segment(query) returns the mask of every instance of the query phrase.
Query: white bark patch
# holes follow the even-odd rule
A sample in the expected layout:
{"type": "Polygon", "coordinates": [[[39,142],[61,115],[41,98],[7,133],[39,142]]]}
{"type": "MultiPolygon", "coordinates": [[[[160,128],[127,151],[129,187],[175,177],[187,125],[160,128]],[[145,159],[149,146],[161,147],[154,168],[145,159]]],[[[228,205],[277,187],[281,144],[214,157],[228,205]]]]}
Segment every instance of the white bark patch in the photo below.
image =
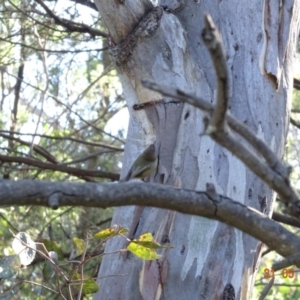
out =
{"type": "Polygon", "coordinates": [[[272,137],[270,147],[272,151],[275,151],[276,147],[276,139],[274,135],[272,135],[272,137]]]}
{"type": "Polygon", "coordinates": [[[290,20],[290,14],[289,10],[293,10],[292,3],[287,4],[283,8],[282,2],[276,1],[275,2],[269,1],[264,1],[262,27],[264,34],[264,46],[266,46],[263,57],[261,55],[261,61],[260,70],[263,66],[263,69],[269,80],[274,86],[278,90],[283,70],[282,67],[282,62],[285,58],[285,50],[280,46],[281,44],[285,45],[288,40],[290,33],[290,28],[287,24],[287,19],[290,20]]]}
{"type": "Polygon", "coordinates": [[[264,136],[264,132],[263,132],[261,124],[258,124],[258,126],[257,135],[260,139],[265,140],[264,136]]]}
{"type": "MultiPolygon", "coordinates": [[[[257,136],[261,139],[265,141],[267,143],[269,143],[269,142],[265,140],[265,135],[261,125],[262,124],[258,124],[257,136]]],[[[275,151],[276,149],[276,139],[274,135],[272,135],[271,142],[270,142],[269,146],[272,151],[275,151]]]]}
{"type": "Polygon", "coordinates": [[[217,227],[217,221],[214,221],[204,218],[193,216],[190,225],[188,235],[188,242],[186,259],[183,265],[181,273],[181,279],[185,280],[187,274],[196,259],[197,265],[197,269],[195,274],[195,278],[200,275],[210,249],[210,237],[212,238],[214,234],[217,227]],[[199,253],[204,254],[199,257],[199,253]],[[203,234],[200,233],[203,232],[203,234]]]}
{"type": "Polygon", "coordinates": [[[235,288],[241,286],[243,277],[241,275],[243,272],[243,267],[245,256],[244,258],[243,238],[243,234],[241,230],[236,229],[234,230],[236,237],[236,254],[234,260],[233,267],[234,265],[233,272],[233,273],[231,281],[232,284],[235,288]]]}
{"type": "Polygon", "coordinates": [[[157,300],[161,299],[162,292],[162,288],[161,284],[159,284],[157,290],[155,297],[155,300],[157,299],[157,300]]]}
{"type": "MultiPolygon", "coordinates": [[[[208,254],[210,249],[210,245],[209,241],[213,238],[218,225],[217,221],[210,220],[203,218],[193,216],[191,220],[190,226],[188,234],[188,244],[187,248],[188,250],[184,264],[182,269],[181,276],[182,280],[184,280],[188,272],[196,259],[197,263],[197,268],[195,276],[200,276],[208,254]],[[203,232],[204,234],[199,236],[199,231],[203,232]],[[199,256],[199,253],[203,253],[204,255],[199,256]]],[[[201,141],[200,148],[198,156],[198,167],[200,174],[199,178],[197,183],[196,190],[205,190],[207,182],[202,179],[205,178],[209,178],[209,182],[214,184],[217,192],[222,194],[222,190],[220,186],[217,185],[217,181],[213,171],[214,153],[213,149],[216,145],[215,142],[208,137],[203,137],[201,141]],[[205,173],[201,173],[202,169],[205,173]]]]}
{"type": "Polygon", "coordinates": [[[230,168],[229,171],[229,176],[227,189],[228,193],[228,197],[234,200],[244,204],[245,203],[246,193],[246,168],[244,164],[237,158],[230,153],[229,152],[227,156],[230,168]]]}
{"type": "Polygon", "coordinates": [[[215,158],[213,149],[216,145],[214,141],[209,137],[204,136],[201,141],[199,152],[198,161],[198,167],[200,171],[200,175],[198,180],[196,189],[201,190],[205,190],[207,181],[203,180],[203,178],[209,178],[209,183],[215,184],[214,185],[217,193],[222,194],[223,192],[222,188],[217,184],[217,180],[215,176],[214,169],[214,158],[215,158]],[[203,171],[207,173],[204,174],[203,171]]]}
{"type": "Polygon", "coordinates": [[[175,45],[179,48],[183,50],[184,53],[186,50],[186,43],[185,32],[181,24],[175,16],[171,14],[164,14],[161,20],[161,25],[169,34],[165,36],[166,40],[170,47],[175,45]]]}
{"type": "MultiPolygon", "coordinates": [[[[227,156],[230,168],[229,171],[228,187],[227,188],[228,194],[227,196],[236,201],[243,203],[245,203],[246,199],[246,168],[244,164],[229,152],[227,156]]],[[[232,282],[234,286],[240,286],[242,281],[242,277],[241,276],[243,268],[244,260],[243,233],[235,228],[236,242],[236,246],[235,244],[236,252],[233,274],[232,278],[232,282]]]]}
{"type": "MultiPolygon", "coordinates": [[[[129,78],[121,73],[119,76],[123,86],[124,94],[126,95],[126,99],[130,116],[129,122],[129,126],[130,130],[133,130],[136,135],[136,140],[134,141],[131,140],[130,143],[138,144],[142,148],[152,143],[155,139],[154,129],[153,124],[149,121],[147,116],[145,110],[134,111],[132,107],[134,104],[139,103],[135,91],[130,83],[129,78]]],[[[155,96],[153,100],[156,100],[155,96]]]]}
{"type": "Polygon", "coordinates": [[[186,49],[186,40],[183,28],[178,20],[174,15],[170,14],[164,14],[161,20],[161,25],[163,29],[168,34],[165,34],[165,42],[167,45],[168,51],[171,50],[170,54],[172,59],[171,70],[169,65],[164,60],[162,53],[158,54],[152,69],[152,73],[155,80],[165,82],[165,84],[169,84],[185,89],[189,88],[186,82],[186,61],[185,55],[186,49]],[[173,73],[170,78],[170,71],[173,73]]]}

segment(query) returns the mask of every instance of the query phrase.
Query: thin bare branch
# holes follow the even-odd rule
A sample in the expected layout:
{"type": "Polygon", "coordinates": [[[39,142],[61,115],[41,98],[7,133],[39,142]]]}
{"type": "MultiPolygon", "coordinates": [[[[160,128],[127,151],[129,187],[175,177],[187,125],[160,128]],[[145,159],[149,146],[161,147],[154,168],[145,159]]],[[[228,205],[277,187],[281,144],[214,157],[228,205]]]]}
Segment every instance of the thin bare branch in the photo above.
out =
{"type": "Polygon", "coordinates": [[[98,157],[103,154],[109,153],[113,153],[116,151],[112,150],[101,150],[94,152],[82,157],[80,157],[71,161],[66,162],[57,164],[60,166],[64,166],[78,163],[86,161],[93,158],[98,157]]]}
{"type": "Polygon", "coordinates": [[[300,238],[283,227],[260,212],[239,202],[234,201],[227,197],[219,195],[213,199],[207,195],[207,191],[198,191],[179,189],[164,185],[157,184],[136,182],[132,181],[127,183],[82,183],[52,182],[28,180],[20,181],[14,181],[2,180],[0,183],[0,192],[1,206],[12,205],[27,205],[48,206],[49,202],[49,197],[56,193],[60,206],[80,206],[105,208],[110,207],[128,205],[138,205],[158,207],[177,211],[182,213],[201,216],[220,221],[237,228],[251,235],[264,243],[269,247],[285,257],[299,253],[300,245],[300,238]]]}
{"type": "MultiPolygon", "coordinates": [[[[235,155],[257,175],[279,194],[281,201],[285,203],[288,208],[288,213],[296,217],[300,217],[300,200],[297,194],[292,188],[289,181],[289,169],[283,166],[282,164],[264,142],[259,139],[245,126],[236,126],[238,122],[227,114],[228,98],[228,76],[225,56],[222,44],[222,40],[213,23],[210,16],[206,15],[205,18],[206,27],[203,31],[202,36],[211,55],[217,75],[218,87],[218,99],[215,109],[206,102],[200,99],[193,97],[188,99],[185,97],[176,97],[197,107],[204,108],[212,114],[211,122],[208,127],[206,132],[218,143],[230,151],[235,155]],[[226,113],[230,126],[241,135],[264,157],[266,161],[264,161],[251,150],[234,137],[225,125],[226,113]],[[259,145],[263,146],[262,150],[259,145]]],[[[157,91],[157,85],[152,83],[143,81],[143,85],[157,91]]],[[[177,89],[172,92],[180,96],[188,96],[177,89]]]]}
{"type": "Polygon", "coordinates": [[[300,228],[300,221],[296,218],[285,215],[284,215],[274,212],[272,216],[272,219],[278,222],[282,223],[296,227],[300,228]]]}
{"type": "MultiPolygon", "coordinates": [[[[296,121],[294,118],[290,117],[290,123],[299,129],[300,129],[300,122],[296,121]]],[[[296,111],[291,111],[294,112],[296,111]]]]}
{"type": "Polygon", "coordinates": [[[48,6],[41,0],[35,0],[37,3],[41,5],[48,15],[50,17],[55,21],[55,23],[62,26],[70,31],[72,31],[84,33],[88,33],[93,36],[98,36],[107,37],[107,33],[104,32],[96,29],[91,28],[91,27],[85,24],[81,24],[67,20],[58,16],[54,14],[52,10],[48,8],[48,6]]]}
{"type": "Polygon", "coordinates": [[[259,298],[259,300],[264,300],[267,295],[272,287],[274,283],[274,278],[272,278],[267,285],[266,284],[259,298]]]}
{"type": "Polygon", "coordinates": [[[60,217],[68,212],[73,209],[73,207],[69,207],[71,208],[68,208],[62,212],[58,214],[49,220],[44,226],[38,235],[37,238],[38,239],[42,237],[45,230],[56,218],[60,217]]]}
{"type": "Polygon", "coordinates": [[[72,175],[77,176],[88,176],[93,177],[106,178],[112,180],[119,180],[119,174],[108,172],[96,170],[87,170],[70,167],[56,164],[52,164],[35,160],[31,158],[21,157],[10,156],[0,155],[0,161],[4,163],[7,162],[12,162],[26,164],[30,166],[34,166],[40,168],[45,169],[62,172],[72,175]]]}
{"type": "MultiPolygon", "coordinates": [[[[231,129],[232,129],[240,135],[256,150],[262,155],[267,162],[270,167],[283,176],[289,176],[289,168],[283,165],[266,143],[260,139],[253,133],[249,127],[229,113],[227,111],[227,121],[231,129]]],[[[173,88],[168,86],[158,84],[153,82],[142,80],[142,84],[146,87],[155,91],[159,92],[164,95],[170,97],[175,98],[188,103],[194,106],[212,114],[214,109],[214,106],[205,100],[185,92],[177,88],[173,88]]]]}
{"type": "Polygon", "coordinates": [[[208,127],[207,132],[214,140],[234,154],[258,176],[262,179],[273,189],[279,194],[281,201],[285,203],[288,208],[288,213],[294,216],[300,217],[300,200],[297,194],[290,185],[289,178],[284,174],[279,173],[272,169],[263,162],[259,162],[256,153],[254,153],[242,144],[239,140],[235,139],[229,130],[224,126],[224,122],[228,104],[228,77],[225,54],[223,50],[222,40],[219,33],[216,29],[210,15],[205,15],[205,27],[203,30],[202,37],[210,53],[216,72],[218,84],[218,99],[215,107],[210,125],[208,127]]]}
{"type": "MultiPolygon", "coordinates": [[[[99,120],[99,118],[98,118],[94,121],[87,121],[83,118],[76,112],[66,104],[65,105],[64,101],[59,99],[59,98],[47,93],[47,95],[60,104],[64,106],[70,111],[80,118],[80,120],[93,128],[97,131],[98,131],[116,140],[117,140],[123,144],[125,144],[124,140],[121,139],[116,136],[113,135],[100,128],[96,127],[97,126],[93,123],[97,123],[99,120]]],[[[23,83],[36,89],[42,92],[44,92],[38,87],[33,85],[28,82],[25,82],[23,79],[23,83]]],[[[9,76],[16,78],[18,78],[17,77],[10,73],[6,72],[9,76]]],[[[71,133],[73,137],[73,135],[80,130],[75,130],[71,133]]],[[[81,130],[83,129],[82,127],[81,130]]]]}
{"type": "MultiPolygon", "coordinates": [[[[276,172],[271,168],[264,162],[254,153],[245,145],[241,143],[228,131],[226,132],[215,132],[210,135],[215,141],[230,151],[235,155],[251,170],[259,177],[263,180],[273,189],[277,192],[279,196],[281,201],[287,205],[288,207],[294,203],[299,203],[299,198],[297,194],[291,186],[288,178],[282,176],[276,172]]],[[[291,215],[299,217],[300,215],[300,211],[295,209],[294,207],[288,211],[291,215]]]]}
{"type": "Polygon", "coordinates": [[[295,78],[294,79],[294,84],[293,85],[295,89],[300,90],[300,80],[295,78]]]}
{"type": "Polygon", "coordinates": [[[217,102],[209,125],[207,129],[208,132],[223,131],[225,122],[229,99],[228,74],[225,53],[223,46],[222,37],[212,20],[211,15],[205,14],[204,18],[205,26],[202,32],[202,38],[206,46],[209,51],[216,73],[217,81],[217,102]]]}
{"type": "MultiPolygon", "coordinates": [[[[32,149],[38,154],[45,158],[48,161],[52,163],[57,163],[57,161],[55,157],[50,154],[47,150],[38,145],[34,144],[33,145],[32,149]]],[[[12,140],[17,142],[23,145],[31,146],[31,143],[15,137],[12,135],[18,133],[9,131],[7,132],[13,133],[10,135],[2,134],[0,130],[0,136],[9,140],[12,140]]]]}
{"type": "MultiPolygon", "coordinates": [[[[88,145],[90,146],[101,147],[112,150],[122,152],[124,151],[124,149],[110,145],[109,145],[102,143],[90,142],[79,139],[73,138],[66,136],[53,136],[41,134],[37,134],[35,135],[43,138],[46,138],[56,140],[64,140],[62,141],[69,140],[78,143],[88,145]]],[[[6,139],[7,135],[2,133],[10,133],[10,131],[2,130],[0,130],[0,136],[5,137],[6,139]]],[[[32,133],[23,133],[15,131],[14,134],[19,135],[28,135],[30,136],[35,134],[32,133]]]]}
{"type": "MultiPolygon", "coordinates": [[[[84,6],[88,7],[98,12],[98,10],[96,6],[92,1],[88,0],[69,0],[76,3],[74,4],[80,4],[84,6]]],[[[48,0],[49,2],[51,1],[55,2],[53,1],[58,1],[56,0],[48,0]]]]}
{"type": "MultiPolygon", "coordinates": [[[[280,195],[281,201],[287,204],[291,203],[291,207],[288,209],[290,214],[298,217],[300,213],[300,207],[293,205],[299,203],[299,197],[290,185],[288,177],[289,170],[285,167],[265,143],[253,134],[250,129],[231,115],[227,114],[228,122],[231,128],[244,137],[266,160],[267,164],[261,159],[248,147],[242,144],[227,131],[225,134],[215,132],[213,138],[219,143],[238,157],[258,176],[268,183],[270,187],[274,189],[280,195]]],[[[169,96],[185,101],[195,106],[210,112],[213,110],[213,106],[207,102],[194,96],[188,95],[180,90],[158,85],[148,81],[142,81],[144,86],[150,88],[163,94],[169,96]]]]}
{"type": "Polygon", "coordinates": [[[108,47],[99,48],[91,49],[78,49],[74,50],[68,49],[70,50],[66,50],[60,49],[62,50],[49,49],[45,48],[45,49],[35,47],[31,45],[25,44],[26,43],[15,42],[6,38],[1,38],[0,36],[0,41],[1,41],[14,45],[19,45],[26,48],[31,49],[35,51],[41,52],[56,53],[64,54],[75,53],[80,53],[87,52],[85,53],[94,52],[99,52],[104,51],[108,49],[108,47]]]}
{"type": "Polygon", "coordinates": [[[298,253],[299,254],[292,255],[278,262],[275,262],[272,266],[272,270],[273,268],[275,272],[276,271],[281,270],[281,269],[286,268],[292,265],[297,265],[295,266],[300,267],[300,254],[298,253]]]}
{"type": "Polygon", "coordinates": [[[92,1],[88,0],[70,0],[72,1],[76,3],[76,4],[80,4],[90,8],[98,12],[98,10],[96,6],[92,1]]]}

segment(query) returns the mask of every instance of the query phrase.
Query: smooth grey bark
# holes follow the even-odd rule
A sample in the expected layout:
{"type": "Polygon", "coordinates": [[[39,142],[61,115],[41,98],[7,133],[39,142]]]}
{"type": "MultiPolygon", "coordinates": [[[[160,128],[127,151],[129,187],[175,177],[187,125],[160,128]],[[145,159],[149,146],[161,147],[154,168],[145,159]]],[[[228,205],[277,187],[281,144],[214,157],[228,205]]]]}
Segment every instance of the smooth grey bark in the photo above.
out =
{"type": "MultiPolygon", "coordinates": [[[[125,152],[123,175],[137,156],[147,145],[156,140],[159,146],[160,163],[155,181],[181,188],[204,190],[207,182],[214,183],[217,192],[260,210],[262,198],[266,197],[268,201],[267,215],[271,213],[274,194],[262,181],[255,176],[236,158],[203,134],[204,129],[202,112],[187,104],[175,103],[152,105],[143,110],[134,111],[133,104],[161,100],[161,96],[142,87],[139,79],[147,79],[167,85],[175,86],[213,102],[216,92],[216,79],[210,58],[201,38],[204,11],[210,13],[222,35],[228,62],[231,84],[230,112],[248,125],[273,148],[278,157],[282,158],[288,125],[290,99],[292,86],[292,62],[299,22],[299,1],[286,1],[280,5],[269,1],[262,2],[257,0],[245,2],[233,1],[187,1],[180,11],[173,14],[164,12],[154,36],[140,40],[128,61],[117,68],[120,77],[131,116],[125,152]]],[[[231,283],[235,289],[236,299],[249,299],[253,284],[262,246],[260,242],[232,227],[207,219],[154,208],[145,208],[136,235],[151,231],[160,243],[170,242],[173,248],[161,251],[162,259],[151,262],[144,262],[131,256],[125,262],[119,254],[104,256],[99,273],[100,290],[93,299],[215,299],[221,296],[226,284],[231,283]]],[[[96,5],[113,38],[114,42],[118,43],[125,39],[145,13],[151,9],[150,1],[108,1],[96,0],[96,5]]],[[[130,227],[134,207],[117,208],[112,223],[130,227]]],[[[114,239],[107,242],[105,252],[112,252],[125,246],[123,239],[114,239]]],[[[163,5],[171,3],[166,0],[163,5]]]]}

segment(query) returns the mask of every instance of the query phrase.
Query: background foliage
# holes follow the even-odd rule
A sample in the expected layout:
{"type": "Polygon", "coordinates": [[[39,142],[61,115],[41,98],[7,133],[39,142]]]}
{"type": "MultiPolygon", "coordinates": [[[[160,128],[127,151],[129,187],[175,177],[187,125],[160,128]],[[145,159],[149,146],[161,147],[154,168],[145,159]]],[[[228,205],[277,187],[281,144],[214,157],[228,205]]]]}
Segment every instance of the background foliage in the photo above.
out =
{"type": "MultiPolygon", "coordinates": [[[[0,115],[0,176],[5,179],[17,180],[26,179],[61,181],[88,181],[103,182],[109,179],[80,171],[106,171],[118,176],[124,143],[124,138],[127,119],[124,113],[118,114],[125,106],[122,89],[105,47],[106,31],[93,4],[88,1],[83,1],[89,6],[70,1],[9,1],[0,1],[1,18],[0,25],[0,82],[1,86],[0,115]],[[37,161],[52,165],[53,170],[37,166],[37,161]],[[71,167],[72,171],[64,172],[63,167],[71,167]],[[26,159],[20,162],[19,158],[26,159]]],[[[1,255],[11,255],[12,233],[25,232],[35,239],[43,238],[55,241],[61,246],[65,258],[74,257],[75,246],[72,239],[76,237],[84,239],[90,236],[100,228],[109,226],[112,209],[105,210],[86,208],[64,208],[56,210],[36,207],[8,207],[0,210],[0,233],[2,237],[0,243],[1,255]]],[[[16,299],[55,299],[52,293],[41,287],[23,281],[28,280],[42,284],[42,269],[41,258],[36,263],[21,269],[15,277],[1,282],[1,292],[14,290],[16,299]]],[[[96,275],[98,259],[86,265],[85,272],[90,275],[96,275]]],[[[48,283],[54,290],[57,282],[48,283]]]]}

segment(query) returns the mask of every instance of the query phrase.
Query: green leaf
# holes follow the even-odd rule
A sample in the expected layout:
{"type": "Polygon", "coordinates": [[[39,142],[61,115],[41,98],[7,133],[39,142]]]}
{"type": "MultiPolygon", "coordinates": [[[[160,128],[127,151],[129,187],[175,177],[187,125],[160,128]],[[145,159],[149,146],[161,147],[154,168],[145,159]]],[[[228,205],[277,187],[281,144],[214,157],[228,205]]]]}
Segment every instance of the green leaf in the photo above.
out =
{"type": "Polygon", "coordinates": [[[46,260],[44,264],[43,271],[42,270],[43,274],[43,277],[45,282],[49,281],[53,276],[54,274],[54,267],[52,263],[49,262],[51,261],[46,260]]]}
{"type": "Polygon", "coordinates": [[[84,274],[83,277],[84,278],[83,280],[80,274],[76,272],[74,277],[75,277],[76,280],[81,280],[82,282],[74,284],[74,288],[75,286],[76,290],[80,290],[79,289],[82,284],[82,290],[83,294],[88,295],[86,294],[91,294],[95,293],[99,290],[99,286],[97,284],[94,280],[89,278],[88,276],[84,274]]]}
{"type": "Polygon", "coordinates": [[[83,294],[87,295],[85,294],[93,294],[97,292],[98,292],[99,288],[99,287],[95,281],[91,279],[87,279],[89,280],[84,281],[83,286],[83,290],[82,288],[83,294]]]}
{"type": "Polygon", "coordinates": [[[43,243],[48,252],[52,251],[57,253],[59,261],[64,259],[64,254],[60,246],[54,241],[49,240],[45,239],[39,239],[38,242],[43,243]]]}

